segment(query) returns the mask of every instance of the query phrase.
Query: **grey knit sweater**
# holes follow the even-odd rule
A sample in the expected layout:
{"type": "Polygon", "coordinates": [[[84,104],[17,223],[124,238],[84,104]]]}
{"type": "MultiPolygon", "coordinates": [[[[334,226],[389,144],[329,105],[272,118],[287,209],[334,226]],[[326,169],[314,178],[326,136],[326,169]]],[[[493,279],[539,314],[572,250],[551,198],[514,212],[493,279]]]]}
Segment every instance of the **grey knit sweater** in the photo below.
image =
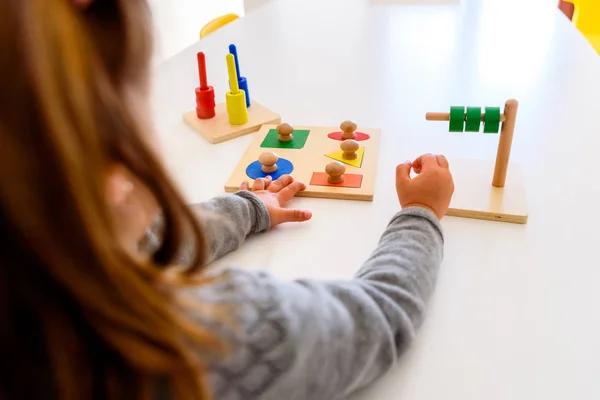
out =
{"type": "MultiPolygon", "coordinates": [[[[443,254],[443,238],[440,224],[430,211],[420,208],[408,208],[395,215],[384,232],[377,247],[350,281],[322,281],[306,279],[291,281],[282,281],[265,273],[244,272],[234,269],[226,270],[214,284],[193,290],[193,296],[203,303],[232,306],[233,324],[220,324],[204,315],[192,316],[200,323],[214,330],[231,345],[231,357],[210,363],[210,381],[216,400],[330,400],[343,399],[372,383],[387,371],[410,344],[423,319],[427,301],[432,293],[443,254]]],[[[269,215],[261,201],[250,192],[243,191],[232,195],[221,196],[194,206],[209,240],[211,261],[217,259],[239,247],[248,235],[270,229],[269,215]]],[[[146,243],[158,240],[161,225],[158,221],[149,230],[146,243]]]]}

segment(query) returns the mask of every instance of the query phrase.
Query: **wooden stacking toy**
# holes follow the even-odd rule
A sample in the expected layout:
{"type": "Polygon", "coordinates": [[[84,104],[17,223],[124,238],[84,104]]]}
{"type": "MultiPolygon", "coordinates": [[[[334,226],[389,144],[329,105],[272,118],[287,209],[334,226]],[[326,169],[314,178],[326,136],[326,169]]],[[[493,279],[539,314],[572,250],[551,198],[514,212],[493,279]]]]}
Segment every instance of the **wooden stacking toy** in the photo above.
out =
{"type": "Polygon", "coordinates": [[[485,182],[485,173],[488,169],[488,163],[475,160],[450,160],[451,170],[455,178],[456,188],[453,199],[447,214],[455,216],[525,224],[528,217],[523,179],[517,165],[511,164],[512,179],[507,187],[507,177],[509,169],[509,163],[518,110],[518,100],[511,99],[506,101],[503,113],[499,107],[486,107],[484,112],[481,107],[451,107],[449,113],[437,112],[428,112],[425,120],[434,121],[449,121],[449,132],[479,132],[483,122],[483,132],[490,134],[500,134],[496,157],[491,184],[485,182]]]}
{"type": "Polygon", "coordinates": [[[258,131],[263,124],[276,124],[281,121],[280,116],[262,105],[250,100],[250,96],[247,78],[241,76],[238,52],[236,46],[232,44],[229,48],[230,53],[226,55],[226,60],[229,82],[229,91],[225,93],[226,103],[215,104],[215,92],[213,86],[208,85],[206,61],[206,55],[202,52],[197,53],[197,58],[200,86],[195,89],[196,109],[183,114],[183,118],[186,124],[200,134],[210,143],[214,144],[229,140],[250,133],[258,131]]]}

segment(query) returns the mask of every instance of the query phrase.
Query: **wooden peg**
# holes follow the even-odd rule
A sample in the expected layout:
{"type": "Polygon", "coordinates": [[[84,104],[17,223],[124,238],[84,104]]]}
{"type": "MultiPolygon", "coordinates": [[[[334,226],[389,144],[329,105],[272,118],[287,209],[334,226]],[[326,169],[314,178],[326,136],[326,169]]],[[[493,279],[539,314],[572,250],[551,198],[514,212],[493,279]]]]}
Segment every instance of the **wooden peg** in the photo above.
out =
{"type": "Polygon", "coordinates": [[[292,126],[286,123],[282,123],[282,124],[277,125],[276,130],[279,135],[279,141],[282,142],[288,142],[292,141],[293,137],[293,135],[292,134],[294,130],[292,126]]]}
{"type": "MultiPolygon", "coordinates": [[[[426,115],[426,120],[431,121],[449,121],[450,119],[450,114],[446,112],[427,112],[426,115]]],[[[501,114],[500,118],[500,122],[505,122],[507,118],[505,114],[501,114]]],[[[482,113],[480,118],[482,122],[485,121],[485,113],[482,113]]]]}
{"type": "Polygon", "coordinates": [[[342,157],[347,160],[355,160],[357,157],[357,151],[360,147],[357,141],[350,139],[346,140],[345,140],[341,143],[340,147],[343,152],[343,153],[342,157]]]}
{"type": "Polygon", "coordinates": [[[262,166],[262,171],[267,174],[276,172],[278,168],[276,164],[279,158],[275,153],[269,152],[265,152],[260,155],[258,160],[262,166]]]}
{"type": "Polygon", "coordinates": [[[496,160],[492,184],[493,186],[501,188],[505,186],[510,156],[518,109],[518,100],[512,99],[505,103],[504,115],[506,116],[505,120],[502,125],[498,147],[496,160]]]}
{"type": "Polygon", "coordinates": [[[338,184],[344,182],[344,174],[346,170],[345,166],[341,162],[335,161],[330,163],[326,166],[325,171],[328,176],[328,182],[334,184],[338,184]]]}
{"type": "Polygon", "coordinates": [[[355,132],[358,128],[356,123],[352,121],[348,120],[341,123],[340,128],[343,132],[342,139],[346,140],[347,139],[355,139],[356,135],[355,132]]]}

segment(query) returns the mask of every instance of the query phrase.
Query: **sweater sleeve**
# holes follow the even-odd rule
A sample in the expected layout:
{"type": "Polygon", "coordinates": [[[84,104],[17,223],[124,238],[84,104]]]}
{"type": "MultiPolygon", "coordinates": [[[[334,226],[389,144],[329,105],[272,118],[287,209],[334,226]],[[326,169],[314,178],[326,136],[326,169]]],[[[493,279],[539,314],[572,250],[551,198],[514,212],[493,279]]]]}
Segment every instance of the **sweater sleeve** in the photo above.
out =
{"type": "Polygon", "coordinates": [[[209,247],[208,258],[207,262],[212,262],[237,249],[244,242],[249,234],[267,231],[270,227],[270,219],[267,209],[259,198],[249,191],[239,191],[232,195],[226,195],[215,197],[209,201],[197,204],[192,206],[200,222],[209,247]]]}
{"type": "Polygon", "coordinates": [[[440,224],[431,212],[420,208],[410,208],[397,213],[383,234],[377,247],[352,280],[331,282],[312,280],[281,281],[267,274],[229,270],[223,273],[210,285],[197,288],[190,292],[197,300],[233,310],[233,323],[225,324],[200,314],[192,315],[200,323],[216,331],[231,347],[230,357],[209,362],[210,380],[216,398],[220,400],[252,399],[329,400],[342,399],[373,382],[390,368],[411,343],[423,320],[426,304],[432,293],[443,254],[443,238],[440,224]]]}
{"type": "MultiPolygon", "coordinates": [[[[240,191],[234,194],[218,196],[208,201],[192,205],[191,208],[199,222],[206,240],[207,249],[205,263],[207,264],[220,258],[239,247],[250,234],[262,232],[270,229],[271,222],[267,209],[259,198],[249,191],[240,191]]],[[[158,214],[138,244],[138,250],[144,253],[150,253],[158,247],[163,234],[164,222],[162,215],[158,214]]],[[[194,245],[186,238],[182,251],[177,258],[177,262],[185,263],[192,259],[195,251],[194,245]]]]}

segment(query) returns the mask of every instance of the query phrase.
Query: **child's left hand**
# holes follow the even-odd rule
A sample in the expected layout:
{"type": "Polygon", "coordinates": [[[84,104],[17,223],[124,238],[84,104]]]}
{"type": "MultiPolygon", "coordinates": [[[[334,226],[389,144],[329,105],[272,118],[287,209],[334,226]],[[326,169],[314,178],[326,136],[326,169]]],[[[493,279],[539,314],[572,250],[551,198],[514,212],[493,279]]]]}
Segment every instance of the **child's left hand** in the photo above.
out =
{"type": "MultiPolygon", "coordinates": [[[[251,190],[265,205],[270,215],[272,227],[287,222],[301,222],[309,220],[312,216],[312,212],[295,209],[286,209],[282,207],[288,202],[299,192],[306,188],[305,184],[294,180],[290,175],[283,175],[273,182],[270,176],[255,180],[251,190]]],[[[240,190],[250,190],[249,183],[245,181],[240,187],[240,190]]]]}

